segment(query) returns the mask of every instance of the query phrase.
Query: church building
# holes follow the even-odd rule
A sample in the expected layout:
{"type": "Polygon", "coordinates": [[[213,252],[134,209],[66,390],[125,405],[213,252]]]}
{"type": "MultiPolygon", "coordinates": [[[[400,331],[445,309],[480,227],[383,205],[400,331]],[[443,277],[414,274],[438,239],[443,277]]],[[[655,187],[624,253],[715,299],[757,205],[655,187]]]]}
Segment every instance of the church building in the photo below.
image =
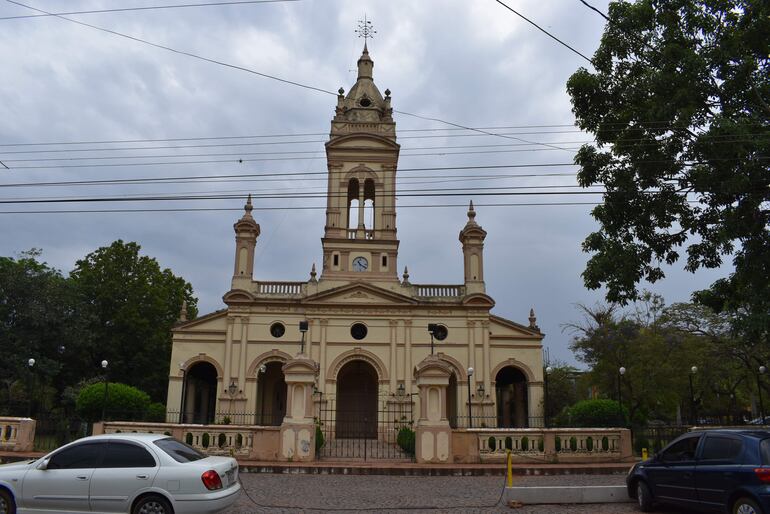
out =
{"type": "MultiPolygon", "coordinates": [[[[327,201],[320,270],[314,265],[307,281],[277,282],[254,273],[254,255],[260,232],[249,197],[242,217],[235,222],[234,271],[230,290],[222,297],[227,308],[187,321],[185,314],[174,329],[167,408],[182,423],[224,423],[279,426],[286,415],[287,398],[284,365],[299,354],[315,363],[316,375],[313,396],[318,419],[325,425],[327,445],[335,438],[376,439],[384,432],[412,422],[422,409],[415,381],[416,365],[432,353],[451,370],[443,411],[451,427],[542,427],[543,370],[542,337],[532,310],[525,325],[491,314],[496,302],[486,293],[484,255],[485,232],[471,202],[468,210],[455,213],[460,234],[456,251],[439,257],[464,259],[464,282],[456,284],[413,284],[405,267],[399,277],[396,189],[399,151],[389,89],[382,94],[373,81],[373,62],[365,45],[358,63],[358,79],[347,94],[340,88],[326,149],[328,172],[327,201]]],[[[506,271],[495,274],[497,280],[504,280],[506,271]]]]}

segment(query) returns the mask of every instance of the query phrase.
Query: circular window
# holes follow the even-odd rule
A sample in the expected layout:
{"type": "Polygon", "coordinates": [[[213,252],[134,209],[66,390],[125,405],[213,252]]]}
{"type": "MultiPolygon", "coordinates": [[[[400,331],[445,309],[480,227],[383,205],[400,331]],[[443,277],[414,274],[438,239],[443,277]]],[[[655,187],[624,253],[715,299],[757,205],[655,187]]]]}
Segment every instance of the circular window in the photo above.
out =
{"type": "Polygon", "coordinates": [[[355,323],[351,328],[351,336],[357,340],[361,340],[365,338],[368,332],[367,326],[361,323],[355,323]]]}
{"type": "Polygon", "coordinates": [[[435,329],[434,327],[433,335],[436,340],[442,341],[446,339],[448,334],[448,328],[443,325],[436,325],[435,329]]]}
{"type": "Polygon", "coordinates": [[[372,105],[371,99],[364,97],[359,102],[362,107],[368,107],[372,105]]]}
{"type": "Polygon", "coordinates": [[[278,322],[277,323],[273,323],[270,327],[270,332],[273,337],[278,338],[282,337],[284,335],[285,331],[285,327],[282,323],[278,322]]]}

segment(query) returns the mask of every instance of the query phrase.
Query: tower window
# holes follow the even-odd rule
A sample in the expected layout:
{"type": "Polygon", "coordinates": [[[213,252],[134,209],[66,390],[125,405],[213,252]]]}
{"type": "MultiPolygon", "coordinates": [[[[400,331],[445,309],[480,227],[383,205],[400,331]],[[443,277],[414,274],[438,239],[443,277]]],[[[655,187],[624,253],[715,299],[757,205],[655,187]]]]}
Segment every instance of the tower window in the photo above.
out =
{"type": "Polygon", "coordinates": [[[339,254],[334,254],[333,257],[333,266],[337,267],[338,265],[339,267],[339,254]]]}
{"type": "Polygon", "coordinates": [[[372,103],[370,99],[365,97],[360,100],[360,105],[363,107],[370,107],[372,103]]]}
{"type": "Polygon", "coordinates": [[[282,337],[284,335],[285,331],[285,327],[282,323],[278,322],[274,323],[270,326],[270,332],[273,337],[278,338],[282,337]]]}
{"type": "Polygon", "coordinates": [[[387,267],[387,255],[382,255],[382,267],[385,268],[387,267]]]}

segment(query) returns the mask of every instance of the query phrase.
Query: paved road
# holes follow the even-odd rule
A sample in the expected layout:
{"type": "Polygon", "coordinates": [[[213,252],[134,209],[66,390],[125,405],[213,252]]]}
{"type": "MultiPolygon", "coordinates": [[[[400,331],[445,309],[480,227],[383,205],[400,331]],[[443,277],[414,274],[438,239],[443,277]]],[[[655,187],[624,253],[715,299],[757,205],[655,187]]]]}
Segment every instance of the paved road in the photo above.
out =
{"type": "MultiPolygon", "coordinates": [[[[567,514],[623,514],[637,512],[634,504],[552,505],[526,506],[515,510],[496,504],[504,484],[504,477],[441,477],[357,476],[243,473],[240,478],[250,496],[263,507],[258,507],[244,493],[229,514],[302,512],[310,514],[334,512],[379,512],[399,514],[414,514],[430,512],[532,514],[562,513],[567,514]]],[[[568,475],[564,476],[515,477],[514,485],[619,485],[624,483],[624,475],[568,475]]],[[[659,514],[681,514],[680,510],[661,509],[659,514]]]]}

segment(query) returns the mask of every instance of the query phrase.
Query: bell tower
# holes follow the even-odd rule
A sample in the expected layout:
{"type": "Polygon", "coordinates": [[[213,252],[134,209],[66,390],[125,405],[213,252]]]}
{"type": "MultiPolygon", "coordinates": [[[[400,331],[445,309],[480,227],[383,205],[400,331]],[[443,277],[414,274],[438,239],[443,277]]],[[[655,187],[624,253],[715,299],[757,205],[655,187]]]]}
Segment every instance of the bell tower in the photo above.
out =
{"type": "Polygon", "coordinates": [[[367,280],[383,282],[398,282],[397,252],[399,243],[397,239],[395,195],[397,162],[400,147],[396,142],[395,123],[392,116],[390,91],[386,89],[384,98],[373,81],[373,63],[366,44],[359,59],[357,80],[346,96],[342,87],[339,92],[329,140],[326,145],[328,180],[325,233],[322,239],[323,253],[323,265],[321,280],[367,280]]]}

